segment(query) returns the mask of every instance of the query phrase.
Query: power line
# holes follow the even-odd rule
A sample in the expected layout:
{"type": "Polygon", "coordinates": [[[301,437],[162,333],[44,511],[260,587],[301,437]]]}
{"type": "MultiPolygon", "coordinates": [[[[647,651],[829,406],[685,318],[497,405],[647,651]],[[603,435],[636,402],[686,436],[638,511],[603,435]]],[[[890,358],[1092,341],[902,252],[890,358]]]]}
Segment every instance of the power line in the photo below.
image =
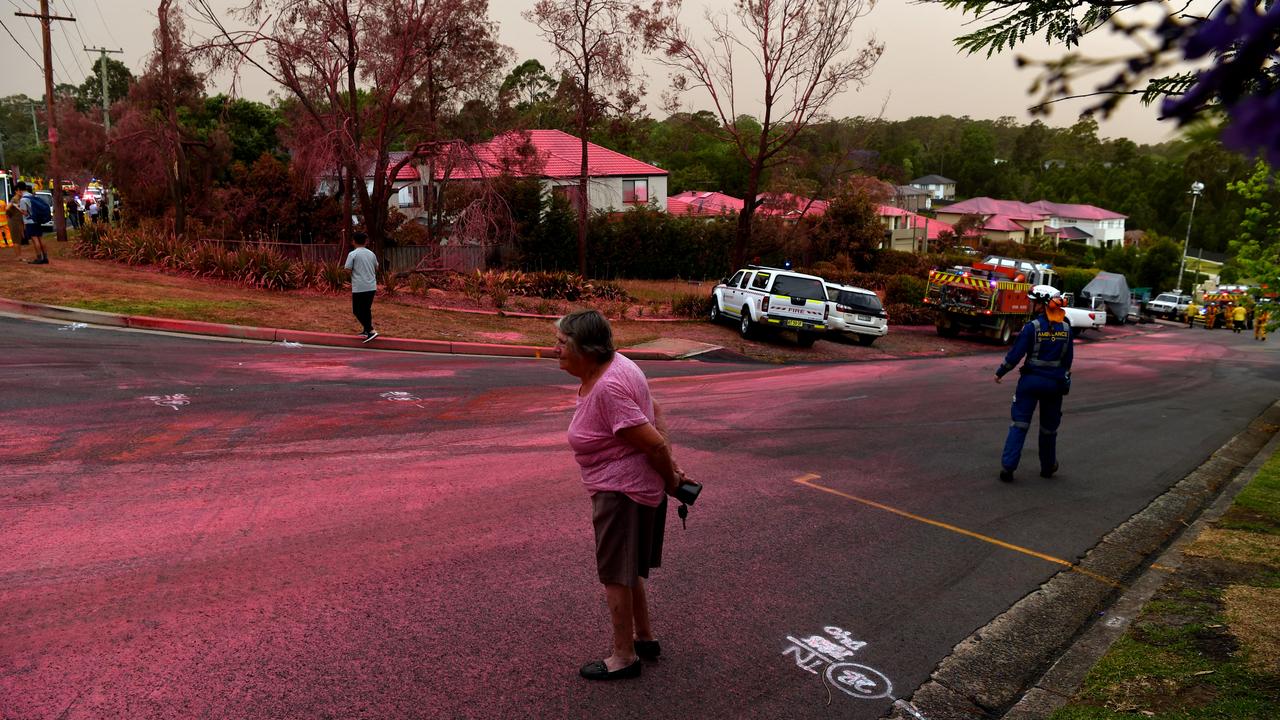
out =
{"type": "Polygon", "coordinates": [[[122,47],[122,44],[117,40],[111,32],[110,28],[102,11],[98,0],[93,0],[95,7],[100,18],[104,29],[105,29],[113,44],[122,47]]]}
{"type": "MultiPolygon", "coordinates": [[[[87,79],[88,75],[80,61],[78,52],[72,47],[70,40],[69,35],[64,32],[62,36],[64,44],[70,53],[74,63],[80,73],[81,79],[87,79]]],[[[78,30],[78,22],[71,25],[78,30]]],[[[51,9],[53,7],[51,2],[51,9]]]]}
{"type": "Polygon", "coordinates": [[[8,27],[4,24],[3,20],[0,20],[0,25],[10,37],[13,41],[32,62],[36,65],[37,69],[41,69],[40,63],[38,62],[16,38],[8,27]]]}

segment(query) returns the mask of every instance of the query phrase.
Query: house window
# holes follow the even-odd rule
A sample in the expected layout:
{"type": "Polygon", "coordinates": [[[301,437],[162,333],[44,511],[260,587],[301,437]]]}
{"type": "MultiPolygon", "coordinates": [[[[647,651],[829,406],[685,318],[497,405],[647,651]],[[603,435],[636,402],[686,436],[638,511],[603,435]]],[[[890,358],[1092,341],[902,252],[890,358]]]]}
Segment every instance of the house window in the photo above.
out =
{"type": "Polygon", "coordinates": [[[622,180],[623,194],[623,203],[628,205],[641,204],[646,204],[649,198],[648,189],[648,183],[647,179],[622,180]]]}
{"type": "Polygon", "coordinates": [[[421,187],[417,185],[410,185],[400,189],[398,193],[398,205],[400,208],[419,207],[423,206],[422,200],[421,187]]]}

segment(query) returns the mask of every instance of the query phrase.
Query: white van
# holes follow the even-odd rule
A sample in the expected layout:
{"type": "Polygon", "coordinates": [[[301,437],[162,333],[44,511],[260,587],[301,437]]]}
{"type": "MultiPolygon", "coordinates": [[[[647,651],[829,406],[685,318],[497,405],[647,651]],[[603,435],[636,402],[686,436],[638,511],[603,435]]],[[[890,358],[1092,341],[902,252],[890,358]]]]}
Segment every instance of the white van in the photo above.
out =
{"type": "Polygon", "coordinates": [[[861,288],[831,283],[825,283],[829,309],[828,323],[829,331],[853,336],[861,345],[868,346],[888,333],[888,317],[879,298],[874,292],[861,288]]]}

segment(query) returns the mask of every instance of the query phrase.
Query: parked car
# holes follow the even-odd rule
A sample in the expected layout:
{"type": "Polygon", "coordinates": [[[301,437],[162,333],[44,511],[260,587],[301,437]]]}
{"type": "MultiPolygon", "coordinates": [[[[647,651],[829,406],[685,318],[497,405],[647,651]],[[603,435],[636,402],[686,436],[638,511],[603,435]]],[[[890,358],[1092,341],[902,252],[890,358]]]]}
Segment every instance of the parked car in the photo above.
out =
{"type": "Polygon", "coordinates": [[[831,283],[825,283],[829,306],[828,323],[828,332],[848,335],[864,346],[869,346],[888,333],[888,318],[878,297],[874,292],[861,288],[831,283]]]}
{"type": "Polygon", "coordinates": [[[830,312],[823,278],[772,267],[750,266],[738,271],[730,278],[723,279],[712,291],[710,316],[711,322],[718,322],[726,317],[737,320],[740,334],[745,338],[755,336],[760,329],[795,330],[799,346],[810,347],[827,328],[827,319],[830,312]]]}
{"type": "Polygon", "coordinates": [[[35,191],[34,195],[41,197],[45,202],[49,204],[51,212],[50,217],[52,218],[48,222],[43,224],[43,227],[46,233],[54,232],[55,228],[53,218],[56,212],[53,208],[53,196],[51,191],[35,191]]]}
{"type": "Polygon", "coordinates": [[[1185,317],[1187,307],[1192,300],[1191,295],[1165,292],[1160,294],[1153,300],[1147,303],[1146,308],[1152,315],[1168,319],[1180,319],[1185,317]]]}

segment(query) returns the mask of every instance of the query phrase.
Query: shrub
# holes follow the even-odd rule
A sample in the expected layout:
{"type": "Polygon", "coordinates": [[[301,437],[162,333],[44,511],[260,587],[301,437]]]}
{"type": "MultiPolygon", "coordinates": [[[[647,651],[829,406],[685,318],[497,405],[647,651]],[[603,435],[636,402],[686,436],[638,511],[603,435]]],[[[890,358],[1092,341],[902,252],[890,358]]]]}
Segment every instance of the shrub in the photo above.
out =
{"type": "Polygon", "coordinates": [[[925,280],[909,275],[893,275],[885,286],[885,301],[889,304],[901,304],[917,306],[922,304],[927,284],[925,280]]]}
{"type": "Polygon", "coordinates": [[[609,281],[595,281],[589,284],[589,290],[590,296],[598,299],[622,302],[631,302],[635,299],[628,293],[624,287],[617,283],[609,281]]]}
{"type": "Polygon", "coordinates": [[[706,317],[710,312],[712,301],[710,295],[687,293],[683,293],[674,297],[672,301],[672,314],[681,317],[699,318],[706,317]]]}
{"type": "Polygon", "coordinates": [[[420,295],[425,295],[430,286],[426,277],[420,273],[413,273],[409,276],[408,283],[409,292],[420,295]]]}
{"type": "Polygon", "coordinates": [[[925,278],[932,264],[926,257],[909,252],[890,250],[881,250],[875,256],[872,266],[874,272],[892,275],[908,275],[925,278]]]}
{"type": "Polygon", "coordinates": [[[891,325],[932,325],[935,321],[935,312],[929,306],[887,303],[885,309],[891,325]]]}
{"type": "Polygon", "coordinates": [[[1061,289],[1065,293],[1073,293],[1077,298],[1085,286],[1094,279],[1099,271],[1095,268],[1084,268],[1064,267],[1057,269],[1060,280],[1061,289]]]}
{"type": "Polygon", "coordinates": [[[319,289],[324,291],[337,292],[343,290],[347,283],[347,273],[343,265],[337,262],[328,262],[321,265],[317,280],[319,289]]]}
{"type": "Polygon", "coordinates": [[[560,299],[574,301],[580,299],[586,295],[589,287],[582,277],[576,274],[567,272],[539,272],[529,274],[529,287],[528,294],[535,297],[550,299],[560,299]]]}
{"type": "Polygon", "coordinates": [[[395,272],[388,270],[382,270],[377,273],[377,282],[383,294],[388,297],[398,294],[400,283],[400,278],[395,272]]]}

